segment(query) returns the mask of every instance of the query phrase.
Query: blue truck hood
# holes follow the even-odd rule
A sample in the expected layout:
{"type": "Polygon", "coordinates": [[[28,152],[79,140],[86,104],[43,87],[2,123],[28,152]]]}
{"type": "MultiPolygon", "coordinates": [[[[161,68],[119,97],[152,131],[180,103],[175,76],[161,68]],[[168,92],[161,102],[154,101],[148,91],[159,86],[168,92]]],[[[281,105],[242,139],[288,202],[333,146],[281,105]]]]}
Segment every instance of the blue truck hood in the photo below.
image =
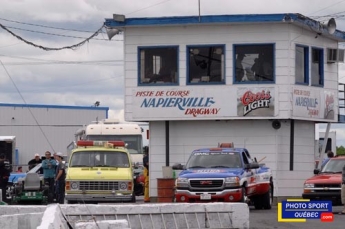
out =
{"type": "Polygon", "coordinates": [[[8,181],[8,182],[15,183],[19,180],[18,179],[26,176],[26,173],[11,173],[9,178],[8,181]]]}
{"type": "Polygon", "coordinates": [[[243,173],[243,169],[241,168],[214,168],[210,169],[204,168],[206,169],[189,169],[182,171],[179,175],[179,177],[188,178],[223,178],[235,176],[239,176],[243,173]]]}

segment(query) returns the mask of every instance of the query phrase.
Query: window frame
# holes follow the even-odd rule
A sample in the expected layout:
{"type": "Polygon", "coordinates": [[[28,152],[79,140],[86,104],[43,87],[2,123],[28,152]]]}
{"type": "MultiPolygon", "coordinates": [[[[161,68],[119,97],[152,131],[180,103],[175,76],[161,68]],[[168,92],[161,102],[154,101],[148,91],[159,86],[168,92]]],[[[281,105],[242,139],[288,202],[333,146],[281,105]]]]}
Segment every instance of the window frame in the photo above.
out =
{"type": "Polygon", "coordinates": [[[324,48],[320,47],[313,46],[312,45],[310,53],[311,51],[310,66],[310,86],[317,87],[324,87],[324,60],[325,60],[324,56],[325,52],[324,53],[324,48]],[[321,51],[321,53],[319,63],[319,72],[321,72],[320,76],[321,84],[316,84],[318,85],[313,84],[312,66],[313,56],[313,50],[317,50],[321,51]]]}
{"type": "Polygon", "coordinates": [[[180,72],[179,69],[179,53],[180,55],[179,49],[179,45],[162,45],[158,46],[138,46],[137,49],[137,86],[166,86],[179,85],[180,72]],[[158,49],[161,48],[176,48],[177,55],[176,56],[176,63],[177,63],[176,67],[177,77],[176,82],[172,83],[174,82],[168,83],[170,82],[160,83],[142,83],[141,80],[141,50],[146,49],[158,49]]]}
{"type": "Polygon", "coordinates": [[[233,84],[275,84],[276,82],[276,60],[275,62],[276,56],[276,43],[248,43],[244,44],[233,44],[233,62],[232,60],[233,68],[233,81],[232,79],[233,84]],[[263,46],[266,45],[272,45],[273,52],[272,55],[272,60],[273,76],[273,80],[271,81],[244,81],[238,82],[237,83],[235,73],[236,75],[236,47],[241,46],[263,46]]]}
{"type": "Polygon", "coordinates": [[[192,45],[187,45],[186,48],[186,85],[225,85],[226,83],[226,44],[194,44],[192,45]],[[222,70],[224,74],[223,79],[223,81],[217,82],[203,82],[191,83],[190,80],[189,70],[190,66],[190,60],[189,49],[192,48],[206,48],[208,47],[221,47],[223,50],[224,59],[223,61],[224,65],[222,70]]]}
{"type": "Polygon", "coordinates": [[[298,44],[296,44],[295,49],[295,84],[302,85],[309,85],[309,59],[310,53],[309,46],[298,44]],[[296,82],[296,57],[297,47],[303,48],[305,56],[304,54],[304,82],[296,82]]]}

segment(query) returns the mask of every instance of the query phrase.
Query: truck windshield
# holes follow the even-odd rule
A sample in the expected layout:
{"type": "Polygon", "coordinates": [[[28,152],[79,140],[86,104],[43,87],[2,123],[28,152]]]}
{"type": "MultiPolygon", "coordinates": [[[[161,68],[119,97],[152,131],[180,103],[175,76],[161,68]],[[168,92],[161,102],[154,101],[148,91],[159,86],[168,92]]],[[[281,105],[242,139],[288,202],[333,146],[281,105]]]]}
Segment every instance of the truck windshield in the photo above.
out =
{"type": "Polygon", "coordinates": [[[329,160],[323,168],[321,172],[326,173],[341,173],[343,168],[345,164],[345,160],[341,159],[333,159],[329,160]]]}
{"type": "Polygon", "coordinates": [[[106,151],[80,151],[72,154],[70,162],[69,167],[117,167],[128,168],[129,166],[129,159],[127,154],[123,152],[118,152],[114,151],[110,152],[106,151]]]}
{"type": "Polygon", "coordinates": [[[128,144],[127,148],[130,154],[142,154],[143,143],[142,142],[142,135],[88,135],[87,137],[86,135],[86,140],[97,141],[123,141],[127,144],[128,144]]]}
{"type": "Polygon", "coordinates": [[[197,152],[192,155],[188,161],[186,165],[186,169],[193,168],[241,168],[242,166],[241,158],[239,153],[229,152],[197,152]]]}

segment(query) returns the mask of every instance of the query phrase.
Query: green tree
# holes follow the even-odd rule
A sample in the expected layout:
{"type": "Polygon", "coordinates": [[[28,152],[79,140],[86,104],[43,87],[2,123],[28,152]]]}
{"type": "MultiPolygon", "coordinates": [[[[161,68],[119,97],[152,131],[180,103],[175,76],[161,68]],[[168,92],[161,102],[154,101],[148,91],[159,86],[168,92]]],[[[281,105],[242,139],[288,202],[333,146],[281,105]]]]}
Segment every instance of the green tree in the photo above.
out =
{"type": "Polygon", "coordinates": [[[336,150],[336,155],[345,155],[345,147],[343,146],[338,147],[337,145],[336,150]]]}

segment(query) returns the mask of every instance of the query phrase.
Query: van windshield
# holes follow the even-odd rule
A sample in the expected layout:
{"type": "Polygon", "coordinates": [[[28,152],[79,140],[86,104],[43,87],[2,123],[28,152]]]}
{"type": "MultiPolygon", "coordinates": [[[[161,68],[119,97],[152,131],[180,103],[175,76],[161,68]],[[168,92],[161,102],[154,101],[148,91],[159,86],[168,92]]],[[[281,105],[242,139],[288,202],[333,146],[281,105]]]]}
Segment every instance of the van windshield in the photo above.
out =
{"type": "Polygon", "coordinates": [[[127,168],[130,166],[129,163],[129,159],[127,154],[123,152],[118,152],[114,151],[110,152],[106,151],[79,151],[74,153],[73,153],[70,160],[69,167],[116,167],[127,168]]]}
{"type": "Polygon", "coordinates": [[[188,169],[197,168],[241,168],[242,166],[241,158],[239,153],[231,152],[196,152],[191,156],[186,165],[187,170],[188,169]]]}
{"type": "Polygon", "coordinates": [[[142,154],[142,147],[143,149],[142,142],[142,135],[87,135],[86,138],[86,140],[97,141],[123,141],[127,144],[127,148],[130,154],[142,154]]]}

